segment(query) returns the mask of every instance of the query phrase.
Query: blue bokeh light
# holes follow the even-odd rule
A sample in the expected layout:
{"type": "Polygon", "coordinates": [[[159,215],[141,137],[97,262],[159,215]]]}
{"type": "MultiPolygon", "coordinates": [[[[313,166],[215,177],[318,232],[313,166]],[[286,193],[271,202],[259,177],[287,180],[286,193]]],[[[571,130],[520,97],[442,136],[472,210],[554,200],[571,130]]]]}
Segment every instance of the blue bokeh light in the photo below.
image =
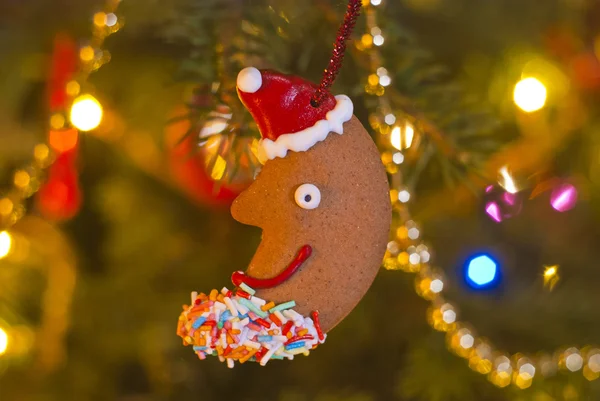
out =
{"type": "Polygon", "coordinates": [[[467,281],[473,288],[480,288],[487,287],[493,284],[498,275],[498,263],[488,255],[483,254],[473,257],[469,262],[467,268],[467,281]]]}

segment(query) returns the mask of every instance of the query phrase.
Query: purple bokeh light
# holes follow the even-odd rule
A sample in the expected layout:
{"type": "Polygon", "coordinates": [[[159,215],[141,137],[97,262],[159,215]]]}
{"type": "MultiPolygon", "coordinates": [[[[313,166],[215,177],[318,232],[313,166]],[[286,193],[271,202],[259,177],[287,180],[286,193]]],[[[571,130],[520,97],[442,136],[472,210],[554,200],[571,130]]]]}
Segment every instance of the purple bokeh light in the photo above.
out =
{"type": "Polygon", "coordinates": [[[518,200],[517,195],[518,194],[508,193],[510,192],[505,192],[502,196],[502,198],[507,205],[514,206],[516,205],[518,200]]]}
{"type": "Polygon", "coordinates": [[[573,185],[569,184],[562,184],[554,189],[551,194],[550,204],[553,208],[559,212],[565,212],[574,208],[576,204],[578,198],[578,194],[576,189],[573,185]]]}
{"type": "Polygon", "coordinates": [[[521,211],[523,201],[521,193],[512,193],[505,191],[501,186],[489,186],[485,189],[484,202],[484,210],[488,217],[496,223],[500,223],[506,220],[517,216],[521,211]]]}
{"type": "Polygon", "coordinates": [[[486,205],[485,209],[486,213],[490,216],[491,219],[498,223],[500,223],[503,219],[498,204],[495,202],[488,202],[486,205]]]}

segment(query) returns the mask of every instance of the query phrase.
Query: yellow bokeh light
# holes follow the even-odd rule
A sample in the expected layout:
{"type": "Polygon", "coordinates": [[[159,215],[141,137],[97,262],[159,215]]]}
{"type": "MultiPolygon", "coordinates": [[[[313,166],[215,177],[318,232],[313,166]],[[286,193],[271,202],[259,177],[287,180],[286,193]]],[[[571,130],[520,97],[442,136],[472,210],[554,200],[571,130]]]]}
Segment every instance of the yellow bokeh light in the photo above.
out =
{"type": "Polygon", "coordinates": [[[554,277],[557,273],[557,266],[550,266],[552,267],[547,267],[544,272],[544,277],[549,278],[554,277]]]}
{"type": "Polygon", "coordinates": [[[381,161],[382,159],[383,164],[388,164],[392,162],[393,160],[393,156],[391,152],[383,152],[381,156],[381,161]]]}
{"type": "Polygon", "coordinates": [[[394,174],[398,172],[398,166],[394,164],[390,164],[386,165],[386,171],[390,174],[394,174]]]}
{"type": "Polygon", "coordinates": [[[0,355],[4,354],[6,351],[8,347],[8,336],[5,330],[1,328],[0,329],[0,355]]]}
{"type": "Polygon", "coordinates": [[[86,46],[80,49],[80,59],[85,62],[89,62],[93,60],[95,56],[95,51],[93,47],[89,46],[86,46]]]}
{"type": "Polygon", "coordinates": [[[51,116],[50,121],[50,125],[52,129],[60,129],[64,126],[65,122],[65,120],[64,116],[60,113],[56,113],[51,116]]]}
{"type": "Polygon", "coordinates": [[[517,375],[514,382],[517,387],[523,390],[528,388],[531,386],[532,382],[532,378],[526,375],[522,375],[520,374],[518,375],[517,375]]]}
{"type": "Polygon", "coordinates": [[[107,17],[106,13],[102,12],[97,12],[93,17],[93,21],[96,26],[101,27],[105,26],[107,17]]]}
{"type": "Polygon", "coordinates": [[[392,146],[399,150],[409,149],[412,144],[414,137],[414,129],[412,125],[407,122],[403,128],[397,126],[393,128],[391,133],[390,140],[392,146]]]}
{"type": "Polygon", "coordinates": [[[390,190],[390,200],[392,204],[396,202],[398,199],[398,191],[394,189],[390,190]]]}
{"type": "Polygon", "coordinates": [[[78,95],[80,91],[81,87],[79,83],[76,81],[71,81],[67,83],[66,87],[66,91],[68,95],[73,97],[78,95]]]}
{"type": "Polygon", "coordinates": [[[559,268],[558,264],[553,266],[546,266],[543,274],[544,278],[544,287],[552,291],[560,279],[559,272],[559,268]]]}
{"type": "Polygon", "coordinates": [[[378,84],[379,82],[379,77],[375,74],[371,74],[370,76],[369,74],[368,81],[369,85],[374,86],[378,84]]]}
{"type": "Polygon", "coordinates": [[[513,94],[513,98],[516,105],[524,111],[529,113],[539,110],[545,106],[547,94],[546,86],[536,78],[530,77],[520,80],[515,86],[513,94]]]}
{"type": "Polygon", "coordinates": [[[0,232],[0,259],[6,257],[9,253],[11,249],[12,243],[12,239],[10,235],[7,231],[4,231],[0,232]]]}
{"type": "Polygon", "coordinates": [[[103,114],[103,110],[101,105],[93,96],[86,94],[75,99],[71,108],[70,115],[70,121],[76,128],[82,131],[90,131],[98,127],[102,119],[103,114]]]}
{"type": "Polygon", "coordinates": [[[366,48],[370,48],[373,44],[373,36],[369,34],[364,34],[361,39],[361,41],[362,45],[366,48]]]}
{"type": "Polygon", "coordinates": [[[398,270],[399,268],[397,261],[395,257],[386,257],[384,260],[384,261],[383,265],[386,270],[398,270]]]}
{"type": "Polygon", "coordinates": [[[400,264],[404,265],[408,264],[409,260],[409,254],[406,252],[402,252],[398,255],[397,259],[400,264]]]}
{"type": "Polygon", "coordinates": [[[396,230],[396,234],[399,240],[406,240],[408,237],[408,228],[405,226],[401,226],[396,230]]]}
{"type": "Polygon", "coordinates": [[[7,198],[4,198],[0,199],[0,215],[5,216],[9,215],[13,210],[14,206],[14,205],[11,199],[7,198]]]}
{"type": "Polygon", "coordinates": [[[43,144],[39,144],[35,146],[34,151],[34,155],[35,159],[39,161],[43,161],[48,158],[50,150],[49,149],[47,145],[43,144]]]}
{"type": "Polygon", "coordinates": [[[585,366],[583,372],[584,377],[588,380],[590,381],[597,380],[599,377],[600,379],[600,374],[591,370],[588,366],[585,366]]]}
{"type": "Polygon", "coordinates": [[[20,170],[15,173],[14,178],[14,182],[15,186],[22,189],[26,187],[30,184],[31,180],[30,174],[25,171],[21,170],[20,170]]]}

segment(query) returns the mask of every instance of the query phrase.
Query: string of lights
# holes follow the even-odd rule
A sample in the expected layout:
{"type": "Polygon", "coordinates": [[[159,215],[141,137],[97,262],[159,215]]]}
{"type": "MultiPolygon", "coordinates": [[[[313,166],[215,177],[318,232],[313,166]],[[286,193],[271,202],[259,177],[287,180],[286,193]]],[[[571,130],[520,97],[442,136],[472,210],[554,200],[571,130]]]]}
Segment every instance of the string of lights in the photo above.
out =
{"type": "Polygon", "coordinates": [[[12,187],[5,192],[0,198],[0,260],[9,254],[11,247],[11,237],[9,229],[21,219],[26,213],[25,202],[30,198],[42,187],[45,170],[52,164],[55,158],[55,153],[64,151],[75,146],[78,139],[78,131],[89,131],[98,127],[102,119],[103,110],[101,105],[91,93],[92,89],[88,81],[90,74],[96,71],[102,66],[110,61],[110,53],[101,47],[108,36],[118,31],[123,25],[123,19],[117,16],[116,11],[121,0],[108,0],[103,10],[95,13],[92,19],[92,35],[88,41],[80,47],[78,69],[73,79],[68,82],[64,90],[69,99],[70,107],[66,110],[52,113],[48,122],[50,133],[47,142],[37,144],[33,150],[33,160],[25,166],[14,172],[12,178],[12,187]],[[57,136],[58,131],[63,134],[57,136]]]}
{"type": "MultiPolygon", "coordinates": [[[[415,287],[417,294],[430,302],[426,319],[435,330],[446,333],[447,345],[450,351],[467,360],[469,368],[486,376],[497,387],[505,387],[512,384],[521,389],[529,388],[534,380],[554,376],[560,371],[581,372],[586,379],[591,381],[600,378],[600,349],[590,346],[579,348],[564,346],[550,353],[541,352],[535,355],[519,352],[511,354],[497,348],[487,339],[478,335],[472,324],[460,320],[457,307],[443,297],[447,283],[442,271],[430,265],[431,256],[429,248],[422,240],[419,226],[411,217],[408,207],[411,199],[410,190],[403,186],[402,175],[399,167],[406,158],[402,152],[411,147],[420,133],[415,128],[415,120],[401,111],[395,111],[393,104],[386,95],[386,89],[393,81],[384,65],[379,48],[385,44],[385,36],[378,24],[378,11],[382,6],[382,0],[365,0],[363,3],[367,17],[367,31],[357,44],[357,48],[367,53],[371,66],[371,75],[367,77],[366,93],[378,97],[377,107],[369,119],[382,150],[382,159],[391,178],[390,194],[394,212],[394,218],[391,233],[392,238],[387,247],[384,263],[386,269],[403,271],[416,274],[415,287]]],[[[546,89],[539,80],[527,76],[515,86],[514,103],[525,112],[532,112],[543,108],[546,97],[546,89]]],[[[484,286],[493,281],[497,267],[493,259],[486,255],[478,255],[470,260],[467,270],[468,279],[475,286],[484,286]]],[[[552,287],[558,279],[558,266],[547,266],[544,271],[544,284],[552,287]]],[[[511,182],[508,171],[500,171],[505,188],[507,180],[511,182]]]]}
{"type": "MultiPolygon", "coordinates": [[[[110,53],[102,47],[106,38],[120,29],[123,25],[123,19],[117,16],[116,11],[121,0],[108,0],[102,11],[96,12],[92,19],[93,23],[92,34],[88,42],[79,48],[77,70],[64,88],[68,106],[63,110],[51,113],[48,123],[49,134],[46,142],[38,143],[33,150],[33,160],[12,174],[12,186],[0,196],[0,259],[7,258],[14,246],[11,229],[26,213],[25,203],[42,188],[46,171],[54,162],[58,154],[74,148],[78,141],[78,133],[95,129],[101,123],[103,111],[101,105],[92,94],[92,87],[88,81],[89,76],[110,60],[110,53]]],[[[46,310],[43,315],[48,324],[43,326],[49,352],[41,351],[40,356],[44,366],[54,364],[66,322],[66,316],[74,282],[74,270],[70,264],[63,261],[57,263],[50,260],[48,297],[58,300],[52,304],[52,319],[46,319],[46,310]],[[62,279],[55,279],[58,274],[62,279]]],[[[10,348],[11,340],[27,336],[19,334],[19,327],[10,328],[0,326],[0,356],[8,352],[19,354],[26,347],[19,347],[17,342],[10,348]]],[[[55,235],[47,234],[45,241],[56,241],[55,235]]]]}

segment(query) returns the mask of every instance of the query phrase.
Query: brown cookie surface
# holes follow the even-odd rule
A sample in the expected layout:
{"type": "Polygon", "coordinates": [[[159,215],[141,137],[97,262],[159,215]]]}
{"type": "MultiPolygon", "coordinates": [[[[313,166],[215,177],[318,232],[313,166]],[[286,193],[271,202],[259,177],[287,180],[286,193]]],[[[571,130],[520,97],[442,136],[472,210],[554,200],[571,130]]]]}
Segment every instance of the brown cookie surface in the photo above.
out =
{"type": "Polygon", "coordinates": [[[305,152],[289,152],[286,157],[267,161],[254,183],[235,200],[231,209],[233,217],[241,223],[260,227],[263,231],[262,240],[246,272],[248,276],[263,279],[274,277],[286,269],[301,247],[308,244],[312,247],[312,255],[290,279],[275,287],[258,291],[257,296],[277,303],[293,300],[297,303],[296,311],[308,317],[311,311],[319,310],[322,329],[326,332],[332,329],[354,308],[370,287],[379,269],[386,247],[391,219],[391,207],[387,177],[375,144],[355,116],[344,125],[344,134],[329,133],[326,139],[305,152]],[[311,210],[300,208],[294,198],[295,190],[302,184],[313,184],[320,190],[321,200],[317,208],[311,210]]]}

